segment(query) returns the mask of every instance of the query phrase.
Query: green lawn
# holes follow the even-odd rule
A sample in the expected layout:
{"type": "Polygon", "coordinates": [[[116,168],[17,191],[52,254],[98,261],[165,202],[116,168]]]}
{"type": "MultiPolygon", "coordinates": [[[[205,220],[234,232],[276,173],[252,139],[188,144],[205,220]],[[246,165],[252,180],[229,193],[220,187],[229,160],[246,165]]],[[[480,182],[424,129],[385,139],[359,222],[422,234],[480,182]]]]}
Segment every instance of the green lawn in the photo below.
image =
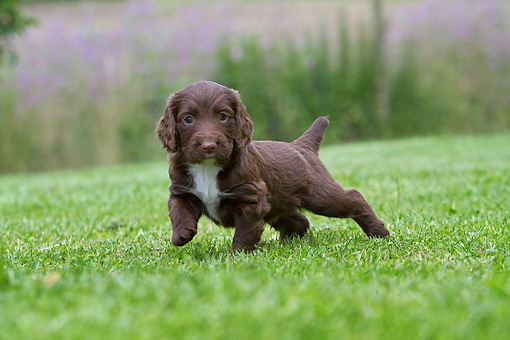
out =
{"type": "Polygon", "coordinates": [[[346,188],[355,188],[362,192],[392,234],[390,241],[367,239],[353,221],[330,219],[310,215],[312,236],[285,244],[280,243],[275,232],[267,228],[260,249],[250,255],[231,255],[232,231],[215,226],[205,219],[201,219],[199,233],[191,243],[179,249],[170,245],[171,227],[167,214],[168,182],[166,162],[53,173],[0,176],[0,231],[2,252],[0,270],[0,339],[353,339],[506,339],[510,337],[510,135],[478,137],[427,138],[330,146],[321,149],[321,157],[336,179],[346,188]]]}

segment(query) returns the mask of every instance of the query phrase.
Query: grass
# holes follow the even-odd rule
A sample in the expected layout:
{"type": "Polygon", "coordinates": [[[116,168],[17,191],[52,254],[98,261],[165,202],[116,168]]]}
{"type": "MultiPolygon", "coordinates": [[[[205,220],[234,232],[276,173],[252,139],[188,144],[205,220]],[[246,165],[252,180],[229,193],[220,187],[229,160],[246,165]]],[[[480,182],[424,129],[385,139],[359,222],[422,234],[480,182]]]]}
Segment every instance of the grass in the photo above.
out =
{"type": "Polygon", "coordinates": [[[280,243],[275,232],[267,228],[260,249],[251,255],[231,255],[232,232],[215,226],[203,218],[197,237],[182,249],[170,245],[171,229],[166,210],[168,179],[164,162],[77,171],[1,176],[0,181],[0,229],[2,254],[0,263],[0,339],[155,339],[160,338],[205,339],[504,339],[510,335],[510,270],[510,238],[508,213],[510,209],[510,135],[426,138],[329,146],[321,149],[321,157],[336,179],[347,188],[359,188],[393,234],[389,241],[367,239],[353,222],[309,215],[313,229],[310,236],[285,244],[280,243]]]}

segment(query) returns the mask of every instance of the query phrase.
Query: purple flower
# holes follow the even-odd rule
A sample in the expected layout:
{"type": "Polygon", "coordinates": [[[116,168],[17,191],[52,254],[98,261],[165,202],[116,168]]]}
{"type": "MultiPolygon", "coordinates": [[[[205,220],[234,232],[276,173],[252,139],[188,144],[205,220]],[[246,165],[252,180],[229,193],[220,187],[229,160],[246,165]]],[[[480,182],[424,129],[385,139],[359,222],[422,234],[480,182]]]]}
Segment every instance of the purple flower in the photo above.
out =
{"type": "Polygon", "coordinates": [[[449,1],[443,0],[430,0],[419,3],[403,5],[395,12],[391,18],[387,37],[390,49],[396,49],[407,41],[414,41],[417,46],[422,47],[420,52],[436,58],[457,53],[464,59],[476,62],[484,61],[492,68],[497,68],[508,63],[510,40],[510,27],[505,2],[490,0],[483,1],[455,0],[449,1]]]}
{"type": "MultiPolygon", "coordinates": [[[[88,95],[98,104],[107,98],[108,91],[127,86],[136,79],[147,86],[155,87],[167,84],[169,80],[183,75],[194,74],[205,77],[204,72],[210,72],[216,49],[230,24],[218,16],[210,15],[210,4],[187,6],[171,12],[161,3],[149,0],[134,1],[126,2],[122,11],[113,13],[114,18],[106,18],[90,3],[77,7],[66,7],[45,17],[38,26],[32,27],[17,42],[20,60],[15,69],[18,89],[21,97],[31,99],[21,101],[19,107],[21,111],[35,108],[39,105],[61,97],[63,92],[70,98],[88,95]]],[[[213,7],[213,10],[225,10],[225,5],[213,7]]]]}

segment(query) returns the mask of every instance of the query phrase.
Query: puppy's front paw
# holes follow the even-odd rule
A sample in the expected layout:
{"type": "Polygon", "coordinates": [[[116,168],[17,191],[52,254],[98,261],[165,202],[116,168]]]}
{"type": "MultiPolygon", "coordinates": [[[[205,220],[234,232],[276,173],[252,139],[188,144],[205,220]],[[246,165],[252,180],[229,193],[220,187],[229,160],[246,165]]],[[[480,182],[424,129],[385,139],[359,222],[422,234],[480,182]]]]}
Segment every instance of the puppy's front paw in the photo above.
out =
{"type": "Polygon", "coordinates": [[[193,239],[197,232],[197,230],[193,228],[184,228],[182,229],[174,230],[171,241],[174,246],[182,246],[186,244],[193,239]]]}
{"type": "Polygon", "coordinates": [[[232,247],[234,253],[242,252],[247,253],[251,253],[257,248],[255,247],[259,244],[249,244],[238,242],[233,242],[232,247]]]}

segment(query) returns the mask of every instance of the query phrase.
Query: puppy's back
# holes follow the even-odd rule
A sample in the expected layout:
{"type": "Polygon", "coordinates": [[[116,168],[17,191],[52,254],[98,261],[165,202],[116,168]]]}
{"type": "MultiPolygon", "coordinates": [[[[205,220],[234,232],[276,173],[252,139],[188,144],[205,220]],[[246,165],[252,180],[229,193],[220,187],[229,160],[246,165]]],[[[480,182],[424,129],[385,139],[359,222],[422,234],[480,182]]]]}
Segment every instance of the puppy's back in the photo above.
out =
{"type": "Polygon", "coordinates": [[[317,162],[319,162],[317,155],[325,130],[329,124],[329,120],[325,117],[318,117],[308,130],[297,139],[291,143],[272,141],[253,141],[252,144],[262,159],[262,166],[266,168],[262,170],[263,177],[269,174],[276,178],[264,178],[265,181],[273,182],[276,179],[284,183],[295,186],[299,183],[307,183],[310,175],[317,162]]]}

